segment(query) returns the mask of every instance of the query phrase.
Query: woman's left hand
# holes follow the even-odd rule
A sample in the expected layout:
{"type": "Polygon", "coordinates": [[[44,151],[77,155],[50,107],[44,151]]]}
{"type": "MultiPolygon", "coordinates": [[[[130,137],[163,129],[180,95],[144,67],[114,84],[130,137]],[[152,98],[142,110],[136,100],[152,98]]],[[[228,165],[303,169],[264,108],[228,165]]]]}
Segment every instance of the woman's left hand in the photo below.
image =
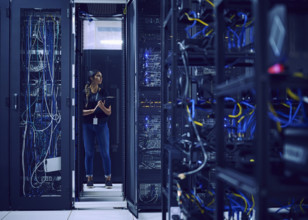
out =
{"type": "Polygon", "coordinates": [[[105,101],[99,100],[98,103],[99,107],[103,108],[104,106],[105,108],[105,101]]]}
{"type": "Polygon", "coordinates": [[[107,115],[111,115],[111,106],[110,106],[107,108],[106,109],[105,102],[106,101],[101,101],[101,99],[98,103],[99,106],[103,112],[107,115]]]}

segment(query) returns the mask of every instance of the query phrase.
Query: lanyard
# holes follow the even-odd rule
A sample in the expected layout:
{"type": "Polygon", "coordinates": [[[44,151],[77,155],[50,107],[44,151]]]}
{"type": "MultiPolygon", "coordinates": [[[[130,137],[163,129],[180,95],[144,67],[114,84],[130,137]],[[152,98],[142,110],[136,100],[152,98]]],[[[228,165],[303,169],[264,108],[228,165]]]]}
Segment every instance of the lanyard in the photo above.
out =
{"type": "MultiPolygon", "coordinates": [[[[96,113],[93,119],[93,125],[97,125],[98,123],[98,118],[96,117],[96,113]]],[[[98,91],[95,96],[95,102],[99,101],[98,100],[98,91]]]]}

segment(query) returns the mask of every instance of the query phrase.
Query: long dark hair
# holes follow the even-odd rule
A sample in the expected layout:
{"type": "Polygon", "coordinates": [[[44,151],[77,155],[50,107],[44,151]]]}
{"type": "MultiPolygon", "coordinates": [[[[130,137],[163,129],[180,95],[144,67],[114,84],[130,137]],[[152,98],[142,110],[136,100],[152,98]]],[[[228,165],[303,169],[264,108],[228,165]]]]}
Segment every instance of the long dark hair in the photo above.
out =
{"type": "MultiPolygon", "coordinates": [[[[86,101],[85,106],[86,108],[88,104],[88,98],[90,94],[91,90],[90,86],[92,82],[91,78],[92,78],[99,72],[100,72],[99,70],[95,69],[91,70],[89,70],[87,76],[87,82],[85,86],[86,101]]],[[[99,92],[101,88],[99,86],[98,90],[99,88],[99,92]]]]}

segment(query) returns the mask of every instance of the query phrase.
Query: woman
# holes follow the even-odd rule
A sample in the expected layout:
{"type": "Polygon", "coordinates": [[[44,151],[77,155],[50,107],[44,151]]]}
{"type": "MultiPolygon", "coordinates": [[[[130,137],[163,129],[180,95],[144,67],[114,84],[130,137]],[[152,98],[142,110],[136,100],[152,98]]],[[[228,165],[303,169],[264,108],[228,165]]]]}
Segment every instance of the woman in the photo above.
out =
{"type": "Polygon", "coordinates": [[[94,146],[95,136],[99,145],[101,155],[106,179],[105,186],[107,188],[112,188],[111,173],[111,162],[109,152],[109,130],[107,122],[108,117],[111,115],[111,105],[107,106],[104,98],[107,96],[106,91],[100,87],[103,78],[101,72],[97,70],[93,70],[88,72],[88,77],[89,83],[86,84],[84,92],[84,103],[85,103],[83,111],[83,134],[85,153],[85,165],[87,180],[87,186],[91,188],[93,187],[93,165],[94,153],[95,149],[94,146]]]}

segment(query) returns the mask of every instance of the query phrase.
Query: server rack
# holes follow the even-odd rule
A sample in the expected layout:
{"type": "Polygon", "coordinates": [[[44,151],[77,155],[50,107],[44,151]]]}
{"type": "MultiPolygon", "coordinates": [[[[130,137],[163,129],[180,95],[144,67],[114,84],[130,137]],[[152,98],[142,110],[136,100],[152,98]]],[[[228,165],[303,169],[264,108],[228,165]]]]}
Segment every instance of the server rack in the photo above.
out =
{"type": "Polygon", "coordinates": [[[303,42],[301,37],[306,36],[306,32],[295,27],[299,20],[307,21],[303,11],[306,7],[307,2],[265,1],[164,1],[162,9],[162,108],[162,165],[163,169],[162,180],[162,219],[183,215],[189,218],[200,219],[209,218],[222,219],[227,216],[232,217],[241,215],[243,219],[255,215],[256,219],[269,219],[287,217],[305,217],[304,202],[307,191],[305,184],[306,173],[298,165],[306,162],[293,154],[306,151],[304,146],[305,138],[303,133],[307,133],[307,117],[306,104],[303,103],[307,88],[306,66],[303,62],[307,56],[306,41],[301,46],[293,42],[303,42]],[[199,142],[197,132],[186,130],[184,126],[189,124],[186,120],[185,104],[189,115],[195,105],[208,112],[214,107],[211,114],[201,114],[202,124],[191,120],[191,124],[198,124],[206,128],[198,129],[206,151],[206,165],[195,175],[181,175],[184,170],[192,170],[194,161],[199,160],[185,144],[199,142]],[[212,26],[204,22],[211,21],[211,11],[205,4],[211,4],[215,12],[213,33],[214,47],[207,41],[201,40],[200,33],[207,37],[203,30],[186,22],[185,31],[190,39],[180,36],[185,15],[189,21],[197,21],[206,26],[212,26]],[[200,94],[204,88],[199,86],[208,80],[208,75],[214,77],[213,99],[204,99],[200,94]],[[200,83],[191,70],[198,71],[194,65],[201,65],[203,81],[200,83]],[[196,178],[205,178],[206,187],[196,186],[196,178]],[[188,82],[188,95],[183,95],[183,82],[188,82]],[[180,69],[183,65],[188,67],[184,79],[180,69]],[[204,103],[188,103],[196,97],[204,103]],[[288,215],[278,213],[287,206],[288,215]],[[211,195],[215,194],[215,200],[208,200],[211,195]],[[186,143],[179,147],[179,139],[186,143]],[[287,26],[284,18],[290,17],[287,26]],[[287,115],[285,107],[291,112],[287,115]],[[199,10],[195,14],[191,10],[199,10]],[[268,212],[268,208],[276,208],[268,212]],[[191,138],[187,138],[188,131],[191,138]],[[301,199],[298,192],[302,192],[301,199]],[[217,177],[215,182],[212,177],[217,177]],[[179,137],[182,133],[185,137],[179,137]]]}
{"type": "Polygon", "coordinates": [[[22,1],[12,1],[11,6],[11,18],[10,67],[10,178],[11,186],[10,190],[12,209],[70,209],[72,205],[72,157],[71,142],[72,138],[71,125],[71,93],[70,42],[69,1],[32,1],[31,3],[22,1]]]}
{"type": "MultiPolygon", "coordinates": [[[[300,207],[302,207],[302,203],[307,195],[307,186],[302,182],[297,180],[293,181],[286,181],[286,174],[288,159],[288,151],[286,150],[288,135],[288,129],[283,133],[279,133],[282,127],[276,120],[277,126],[270,119],[270,114],[276,114],[274,109],[279,107],[280,102],[287,100],[298,108],[301,104],[293,100],[287,98],[286,94],[279,96],[272,91],[276,90],[285,91],[288,87],[293,89],[297,88],[307,92],[307,83],[305,87],[301,82],[295,80],[290,74],[293,70],[291,61],[285,62],[281,57],[283,57],[288,60],[290,55],[284,51],[285,47],[288,43],[283,29],[286,28],[286,32],[291,33],[287,29],[291,27],[286,25],[284,22],[288,15],[284,12],[282,17],[278,12],[273,16],[275,21],[279,24],[280,29],[275,30],[270,13],[277,5],[281,4],[288,9],[299,7],[307,8],[306,2],[299,2],[292,4],[285,1],[215,1],[216,11],[216,69],[217,75],[216,79],[217,83],[216,90],[217,102],[216,115],[217,113],[216,125],[218,128],[216,135],[217,139],[216,143],[218,148],[217,154],[216,209],[216,214],[215,219],[222,219],[225,208],[225,192],[227,186],[231,186],[244,192],[253,194],[252,199],[253,205],[255,201],[255,219],[278,219],[284,216],[301,218],[305,216],[305,212],[302,209],[302,213],[296,211],[297,201],[300,207]],[[240,101],[244,91],[255,91],[253,103],[256,107],[250,106],[256,111],[256,126],[255,135],[251,146],[252,150],[249,154],[253,164],[249,172],[242,172],[237,169],[231,168],[227,166],[225,156],[227,143],[223,133],[218,131],[224,130],[225,104],[224,105],[225,97],[231,94],[237,96],[240,101]],[[226,60],[229,54],[226,54],[226,44],[225,35],[226,31],[225,9],[243,9],[243,7],[253,13],[255,33],[254,31],[255,40],[253,50],[244,52],[243,56],[252,58],[254,62],[252,74],[240,76],[236,79],[226,80],[225,70],[226,60]],[[269,212],[269,208],[277,206],[282,207],[271,200],[277,197],[281,203],[285,203],[291,196],[293,203],[290,207],[289,214],[280,214],[281,208],[269,212]],[[278,70],[274,76],[270,66],[282,63],[290,68],[287,70],[278,70]],[[276,46],[278,41],[280,41],[279,52],[274,57],[274,62],[270,51],[273,46],[271,40],[275,42],[276,46]],[[273,151],[277,146],[284,147],[279,151],[283,152],[283,156],[277,156],[273,151]],[[275,143],[275,131],[283,143],[275,143]],[[280,36],[274,40],[270,35],[273,31],[280,36]]],[[[302,128],[296,130],[296,136],[303,138],[300,133],[307,131],[304,124],[302,128]]],[[[293,158],[293,162],[298,160],[298,158],[293,158]]],[[[303,115],[308,114],[304,110],[303,115]]],[[[305,175],[303,172],[298,175],[305,175]]],[[[303,142],[299,145],[304,146],[303,142]]],[[[303,78],[302,81],[308,80],[303,78]]]]}
{"type": "MultiPolygon", "coordinates": [[[[224,174],[228,172],[225,161],[225,139],[224,134],[219,133],[220,129],[224,129],[224,121],[225,109],[224,98],[230,94],[234,95],[240,93],[241,91],[245,91],[254,86],[253,76],[247,76],[245,75],[238,79],[233,79],[230,84],[226,85],[224,71],[225,73],[225,60],[227,56],[225,53],[225,38],[224,40],[225,32],[225,22],[223,21],[224,17],[224,7],[230,7],[233,5],[228,2],[224,3],[221,1],[216,4],[215,2],[216,9],[215,13],[217,17],[216,18],[216,44],[215,42],[216,50],[216,78],[217,84],[216,88],[217,104],[216,112],[217,116],[216,122],[217,130],[216,134],[217,138],[216,144],[218,149],[217,152],[217,176],[216,185],[217,189],[216,194],[216,214],[215,218],[218,219],[223,218],[224,208],[224,200],[225,192],[224,183],[220,177],[224,174]]],[[[251,6],[249,1],[247,1],[241,5],[248,8],[251,6]]],[[[237,172],[234,177],[235,179],[240,180],[243,178],[239,176],[237,172]]],[[[239,4],[234,4],[234,8],[239,7],[239,4]]],[[[253,189],[252,191],[248,191],[248,193],[254,192],[253,189]]],[[[244,57],[247,54],[243,54],[244,57]]]]}
{"type": "Polygon", "coordinates": [[[0,68],[1,66],[0,73],[0,113],[1,111],[0,118],[1,123],[0,140],[1,144],[0,155],[0,175],[4,177],[0,191],[2,198],[0,201],[0,210],[8,210],[9,206],[9,174],[9,136],[8,132],[9,128],[9,83],[9,43],[9,18],[10,14],[9,7],[9,1],[0,1],[0,17],[1,21],[0,28],[1,53],[0,68]]]}
{"type": "Polygon", "coordinates": [[[160,149],[160,125],[161,127],[160,116],[161,101],[160,88],[161,82],[160,75],[161,71],[160,67],[161,63],[160,54],[160,22],[159,1],[150,2],[144,1],[132,1],[128,7],[128,28],[128,57],[127,61],[128,71],[128,79],[127,79],[129,90],[128,94],[133,95],[127,98],[134,103],[133,109],[128,110],[131,117],[127,116],[131,121],[126,124],[131,126],[128,136],[129,150],[128,154],[131,159],[128,158],[129,163],[129,173],[136,172],[128,181],[127,186],[128,190],[136,187],[131,192],[127,191],[128,206],[136,216],[139,210],[160,210],[160,204],[161,189],[160,178],[161,166],[160,149]],[[136,138],[132,138],[135,134],[136,138]],[[131,145],[133,144],[133,150],[131,145]]]}
{"type": "Polygon", "coordinates": [[[200,134],[201,128],[214,123],[214,119],[208,116],[213,115],[212,103],[207,104],[209,96],[205,94],[202,98],[201,89],[207,85],[212,84],[213,66],[213,54],[211,46],[211,40],[205,39],[213,32],[212,24],[208,23],[205,28],[196,24],[196,20],[197,14],[211,16],[212,6],[204,1],[200,2],[194,1],[163,1],[161,9],[162,17],[162,121],[162,165],[163,169],[162,176],[162,219],[170,219],[183,217],[189,219],[198,219],[211,218],[210,214],[203,210],[203,207],[197,205],[197,201],[201,195],[204,200],[212,199],[206,203],[213,205],[213,199],[212,192],[204,189],[210,186],[213,181],[210,177],[213,167],[213,162],[206,165],[207,156],[204,149],[211,144],[206,144],[204,137],[209,135],[210,131],[203,131],[202,138],[200,134]],[[200,46],[204,43],[209,45],[208,51],[203,50],[200,46]],[[203,11],[197,7],[202,7],[203,11]],[[192,14],[196,17],[191,18],[192,14]]]}

